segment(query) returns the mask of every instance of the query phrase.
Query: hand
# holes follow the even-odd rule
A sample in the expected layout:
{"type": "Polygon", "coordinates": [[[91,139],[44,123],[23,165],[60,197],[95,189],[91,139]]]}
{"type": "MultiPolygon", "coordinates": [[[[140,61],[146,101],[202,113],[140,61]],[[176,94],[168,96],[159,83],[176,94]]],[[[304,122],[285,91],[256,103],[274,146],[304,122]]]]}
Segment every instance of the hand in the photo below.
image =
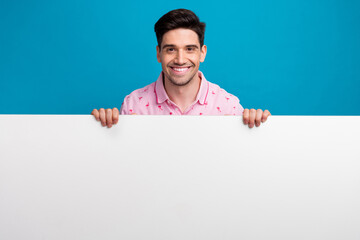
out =
{"type": "Polygon", "coordinates": [[[243,113],[243,120],[244,124],[249,126],[249,128],[253,128],[255,123],[256,128],[257,127],[259,127],[261,123],[265,122],[267,119],[271,114],[268,110],[263,111],[260,109],[256,110],[254,109],[248,110],[250,109],[245,109],[243,113]]]}
{"type": "Polygon", "coordinates": [[[106,109],[102,108],[98,110],[96,109],[94,109],[91,114],[94,115],[94,116],[97,121],[101,121],[102,126],[106,126],[109,128],[111,128],[113,124],[117,124],[118,123],[119,115],[119,110],[116,108],[110,109],[106,109]]]}

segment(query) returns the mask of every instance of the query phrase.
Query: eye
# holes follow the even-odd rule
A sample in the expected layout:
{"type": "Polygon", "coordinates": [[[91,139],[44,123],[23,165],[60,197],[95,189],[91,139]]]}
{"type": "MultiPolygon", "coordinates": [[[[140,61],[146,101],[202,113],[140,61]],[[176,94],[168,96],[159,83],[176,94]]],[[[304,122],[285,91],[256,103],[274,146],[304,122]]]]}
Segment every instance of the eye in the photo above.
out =
{"type": "Polygon", "coordinates": [[[176,50],[173,48],[167,48],[167,52],[174,52],[176,50]]]}
{"type": "Polygon", "coordinates": [[[195,48],[193,47],[189,47],[188,46],[187,51],[191,51],[190,52],[195,50],[195,48]]]}

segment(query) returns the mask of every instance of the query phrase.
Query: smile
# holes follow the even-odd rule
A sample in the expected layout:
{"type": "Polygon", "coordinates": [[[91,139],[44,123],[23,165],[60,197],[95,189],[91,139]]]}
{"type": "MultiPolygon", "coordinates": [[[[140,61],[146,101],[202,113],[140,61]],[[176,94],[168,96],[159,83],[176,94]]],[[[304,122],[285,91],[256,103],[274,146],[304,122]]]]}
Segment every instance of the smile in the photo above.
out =
{"type": "Polygon", "coordinates": [[[173,73],[180,75],[184,74],[190,70],[188,69],[192,68],[189,66],[187,67],[170,67],[173,73]]]}

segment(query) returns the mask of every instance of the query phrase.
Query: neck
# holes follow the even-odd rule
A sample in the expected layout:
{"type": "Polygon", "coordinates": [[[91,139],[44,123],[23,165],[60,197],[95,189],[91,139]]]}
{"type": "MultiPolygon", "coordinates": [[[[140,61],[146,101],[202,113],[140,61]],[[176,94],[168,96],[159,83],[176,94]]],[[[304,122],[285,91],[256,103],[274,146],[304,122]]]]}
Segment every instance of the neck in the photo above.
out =
{"type": "Polygon", "coordinates": [[[180,107],[181,111],[184,112],[188,106],[189,107],[196,99],[196,97],[200,88],[201,80],[201,79],[197,73],[192,80],[187,84],[184,86],[179,86],[172,84],[165,76],[164,79],[164,86],[168,96],[169,96],[170,100],[173,101],[176,105],[180,107]]]}

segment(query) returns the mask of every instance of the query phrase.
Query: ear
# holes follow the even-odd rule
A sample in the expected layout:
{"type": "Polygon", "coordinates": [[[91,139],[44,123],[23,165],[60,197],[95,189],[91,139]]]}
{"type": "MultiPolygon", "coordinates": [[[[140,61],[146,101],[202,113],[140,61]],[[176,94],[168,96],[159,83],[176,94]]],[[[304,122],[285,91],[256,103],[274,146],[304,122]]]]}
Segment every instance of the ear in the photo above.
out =
{"type": "Polygon", "coordinates": [[[157,60],[160,64],[161,62],[160,54],[160,50],[159,46],[156,46],[157,56],[157,60]]]}
{"type": "Polygon", "coordinates": [[[201,49],[200,56],[200,62],[204,62],[206,56],[207,50],[207,46],[205,45],[203,45],[201,49]]]}

